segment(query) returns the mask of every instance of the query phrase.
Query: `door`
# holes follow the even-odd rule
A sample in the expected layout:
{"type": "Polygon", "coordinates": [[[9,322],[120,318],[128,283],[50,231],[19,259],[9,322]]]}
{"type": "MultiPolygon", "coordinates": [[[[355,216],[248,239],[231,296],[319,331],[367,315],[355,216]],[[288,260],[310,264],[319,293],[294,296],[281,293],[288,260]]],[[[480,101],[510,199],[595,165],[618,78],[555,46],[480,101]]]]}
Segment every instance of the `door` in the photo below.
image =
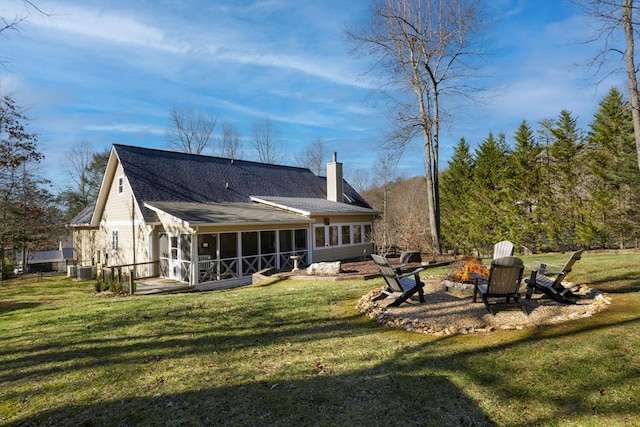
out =
{"type": "Polygon", "coordinates": [[[179,259],[179,254],[178,235],[171,235],[169,238],[169,246],[168,275],[169,279],[180,280],[181,275],[181,271],[179,259]]]}
{"type": "Polygon", "coordinates": [[[170,234],[169,239],[168,278],[180,281],[190,283],[191,251],[191,236],[188,234],[170,234]]]}

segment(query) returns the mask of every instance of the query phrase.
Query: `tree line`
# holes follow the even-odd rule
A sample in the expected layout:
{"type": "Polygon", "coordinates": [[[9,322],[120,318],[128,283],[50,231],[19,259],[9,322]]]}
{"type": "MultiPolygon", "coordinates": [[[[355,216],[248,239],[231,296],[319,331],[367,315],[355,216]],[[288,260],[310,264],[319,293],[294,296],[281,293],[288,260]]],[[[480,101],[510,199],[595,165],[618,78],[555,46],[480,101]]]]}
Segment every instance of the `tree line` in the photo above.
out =
{"type": "MultiPolygon", "coordinates": [[[[525,120],[518,126],[510,145],[504,132],[494,136],[492,132],[472,150],[464,138],[460,139],[446,168],[440,175],[440,194],[443,250],[456,253],[490,253],[493,243],[505,239],[511,240],[523,252],[562,251],[580,248],[614,248],[637,247],[640,233],[640,172],[638,168],[631,107],[618,89],[614,88],[602,99],[587,131],[579,129],[576,118],[567,110],[561,111],[557,118],[543,120],[535,130],[525,120]]],[[[424,179],[412,178],[373,187],[364,193],[376,209],[387,213],[380,218],[376,227],[376,243],[382,246],[394,244],[404,248],[427,251],[432,247],[428,234],[419,229],[429,225],[419,208],[424,190],[424,179]]]]}
{"type": "Polygon", "coordinates": [[[0,98],[0,243],[1,279],[12,273],[14,264],[7,262],[7,251],[13,251],[19,248],[26,248],[18,254],[22,259],[22,265],[26,265],[28,249],[37,245],[55,246],[64,231],[62,216],[48,187],[48,181],[42,178],[38,167],[43,157],[37,146],[37,136],[28,130],[26,115],[19,107],[11,96],[5,95],[0,98]]]}

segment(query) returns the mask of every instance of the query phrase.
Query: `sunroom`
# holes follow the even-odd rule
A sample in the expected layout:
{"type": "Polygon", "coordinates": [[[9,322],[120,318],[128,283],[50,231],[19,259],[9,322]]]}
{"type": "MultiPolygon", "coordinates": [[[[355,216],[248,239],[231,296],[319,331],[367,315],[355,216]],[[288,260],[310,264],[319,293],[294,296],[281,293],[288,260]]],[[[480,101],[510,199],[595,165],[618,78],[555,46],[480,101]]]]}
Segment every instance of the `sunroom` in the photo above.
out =
{"type": "Polygon", "coordinates": [[[309,230],[313,219],[253,204],[206,204],[159,202],[144,205],[157,213],[160,223],[157,228],[158,256],[160,276],[194,285],[201,289],[225,287],[250,283],[253,274],[264,269],[287,269],[293,267],[294,256],[303,266],[309,262],[309,230]]]}

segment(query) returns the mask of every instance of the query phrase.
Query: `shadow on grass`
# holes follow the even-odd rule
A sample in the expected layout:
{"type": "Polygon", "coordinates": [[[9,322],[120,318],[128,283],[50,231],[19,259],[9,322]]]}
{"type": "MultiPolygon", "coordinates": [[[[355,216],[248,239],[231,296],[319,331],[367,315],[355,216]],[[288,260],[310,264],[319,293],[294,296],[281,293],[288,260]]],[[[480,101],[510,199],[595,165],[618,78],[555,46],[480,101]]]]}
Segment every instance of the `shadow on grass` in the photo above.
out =
{"type": "Polygon", "coordinates": [[[157,397],[146,396],[118,398],[110,401],[66,406],[45,411],[8,425],[23,426],[47,425],[66,426],[85,425],[89,426],[114,425],[130,426],[165,425],[248,425],[295,426],[309,425],[322,426],[356,425],[435,426],[491,426],[496,425],[483,414],[474,401],[442,375],[414,376],[392,370],[384,372],[379,369],[375,371],[349,374],[345,376],[319,375],[304,381],[286,381],[274,383],[255,381],[232,387],[221,385],[180,393],[159,393],[157,397]]]}
{"type": "Polygon", "coordinates": [[[626,340],[625,331],[636,331],[629,345],[637,344],[640,319],[635,301],[623,315],[605,312],[592,319],[525,332],[436,339],[381,327],[351,310],[338,314],[330,308],[345,301],[338,293],[327,297],[325,289],[307,287],[298,307],[289,307],[287,295],[301,292],[294,284],[269,288],[270,294],[252,293],[251,304],[211,301],[227,297],[224,293],[199,297],[166,297],[152,302],[129,300],[107,302],[75,318],[74,314],[55,315],[61,335],[20,347],[17,355],[0,349],[0,383],[9,385],[2,397],[27,408],[41,391],[49,394],[37,404],[44,410],[13,414],[10,425],[382,425],[464,426],[550,424],[596,414],[617,418],[634,411],[638,403],[621,391],[640,376],[640,368],[633,373],[633,352],[624,352],[624,347],[604,340],[590,352],[571,350],[580,345],[592,345],[594,335],[626,340]],[[294,365],[270,373],[260,369],[285,358],[294,365]],[[326,368],[304,369],[294,364],[308,364],[326,358],[331,360],[326,368]],[[181,363],[188,363],[196,380],[175,373],[181,363]],[[356,362],[343,360],[342,353],[361,359],[356,362]],[[616,372],[619,365],[631,366],[616,372]]]}
{"type": "Polygon", "coordinates": [[[280,296],[272,301],[261,299],[253,305],[225,306],[224,310],[199,309],[197,304],[181,305],[187,300],[167,297],[164,305],[152,305],[145,309],[133,310],[134,305],[116,303],[118,315],[86,317],[84,325],[72,316],[58,318],[61,334],[37,345],[24,346],[18,355],[0,350],[0,383],[9,385],[0,396],[24,409],[1,422],[17,426],[54,425],[58,426],[85,425],[270,425],[275,426],[314,425],[495,426],[472,398],[445,375],[404,360],[395,347],[389,348],[390,357],[365,369],[354,369],[350,366],[367,366],[368,353],[372,351],[374,360],[381,360],[377,349],[367,349],[367,344],[396,335],[396,331],[382,330],[352,311],[350,316],[338,316],[331,310],[300,309],[284,316],[279,312],[286,303],[280,296]],[[187,387],[175,378],[177,364],[187,363],[194,369],[187,387]],[[282,357],[295,366],[276,372],[267,371],[269,364],[279,364],[282,357]],[[347,353],[363,359],[359,362],[343,361],[339,355],[347,346],[347,353]],[[42,392],[47,398],[36,405],[44,409],[37,412],[29,408],[42,392]],[[133,333],[130,325],[146,322],[154,324],[133,333]],[[320,366],[318,359],[325,359],[326,366],[320,366]]]}
{"type": "Polygon", "coordinates": [[[0,301],[0,315],[19,310],[32,309],[40,305],[40,303],[33,303],[5,302],[0,301]]]}
{"type": "MultiPolygon", "coordinates": [[[[461,337],[418,343],[367,369],[334,375],[329,368],[326,373],[312,372],[303,380],[252,378],[239,385],[224,385],[230,379],[212,374],[202,382],[210,382],[209,386],[183,392],[171,392],[180,386],[171,383],[171,379],[157,375],[150,379],[151,385],[147,396],[118,396],[110,400],[81,404],[67,404],[16,420],[10,426],[52,425],[62,426],[81,425],[265,425],[277,426],[306,425],[396,425],[445,426],[548,425],[560,419],[599,415],[612,416],[629,414],[634,403],[602,394],[603,389],[612,391],[630,380],[622,371],[618,376],[607,374],[608,383],[598,384],[599,358],[589,354],[558,361],[548,366],[549,382],[558,381],[557,389],[551,394],[538,394],[535,385],[540,379],[523,369],[532,346],[543,346],[573,334],[605,333],[612,327],[637,326],[640,322],[638,318],[564,331],[560,329],[530,336],[513,342],[461,352],[454,357],[433,355],[434,346],[455,344],[461,337]],[[467,390],[460,389],[451,379],[452,374],[463,376],[475,391],[482,394],[489,390],[490,398],[499,409],[503,402],[505,412],[517,409],[518,413],[505,421],[502,414],[486,414],[467,390]],[[527,414],[531,408],[547,407],[544,416],[527,414]],[[520,363],[509,363],[507,359],[520,354],[520,363]]],[[[354,325],[344,338],[375,332],[373,328],[354,325]]],[[[230,346],[244,345],[247,349],[256,345],[253,337],[228,342],[230,346]]],[[[186,344],[170,341],[162,345],[174,349],[186,344]]],[[[329,328],[315,333],[344,333],[344,329],[333,330],[329,328]]],[[[211,347],[195,343],[193,350],[200,346],[202,352],[211,351],[211,347]]],[[[377,333],[396,335],[397,331],[383,329],[377,333]]],[[[399,337],[410,337],[410,333],[400,332],[399,337]]]]}
{"type": "Polygon", "coordinates": [[[614,275],[608,276],[595,280],[590,280],[589,284],[593,287],[609,293],[617,293],[640,292],[640,273],[632,272],[621,275],[614,275]],[[620,285],[620,283],[624,283],[624,285],[620,285]]]}

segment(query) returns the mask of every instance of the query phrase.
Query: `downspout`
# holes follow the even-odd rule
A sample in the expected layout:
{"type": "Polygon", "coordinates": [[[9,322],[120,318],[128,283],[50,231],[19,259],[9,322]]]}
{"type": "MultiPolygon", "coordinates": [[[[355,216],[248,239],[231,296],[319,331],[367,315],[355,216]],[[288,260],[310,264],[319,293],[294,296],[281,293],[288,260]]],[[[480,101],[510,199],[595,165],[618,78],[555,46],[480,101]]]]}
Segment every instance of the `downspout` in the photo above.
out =
{"type": "MultiPolygon", "coordinates": [[[[315,242],[314,227],[314,223],[309,223],[308,228],[307,238],[308,260],[308,265],[311,265],[313,262],[313,250],[314,252],[313,243],[311,242],[315,242]]],[[[295,234],[294,236],[294,249],[295,247],[295,234]]]]}
{"type": "Polygon", "coordinates": [[[130,295],[133,295],[133,287],[135,279],[135,274],[137,266],[136,263],[137,259],[136,254],[136,241],[135,237],[136,233],[135,224],[135,203],[134,196],[132,193],[131,200],[131,210],[132,232],[132,239],[133,261],[133,267],[130,272],[130,280],[129,291],[130,295]]]}
{"type": "Polygon", "coordinates": [[[198,244],[197,235],[199,230],[199,226],[196,226],[193,233],[192,237],[191,246],[191,260],[192,258],[191,267],[191,281],[194,287],[199,284],[199,265],[198,248],[198,244]]]}

